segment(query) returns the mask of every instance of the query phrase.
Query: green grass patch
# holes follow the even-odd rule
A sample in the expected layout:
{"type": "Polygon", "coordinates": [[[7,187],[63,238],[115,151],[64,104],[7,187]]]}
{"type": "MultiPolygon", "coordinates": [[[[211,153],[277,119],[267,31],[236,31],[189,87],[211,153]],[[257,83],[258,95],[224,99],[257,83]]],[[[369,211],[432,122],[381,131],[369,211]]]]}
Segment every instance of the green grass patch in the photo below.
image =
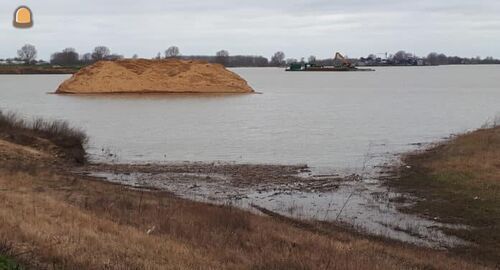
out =
{"type": "Polygon", "coordinates": [[[405,165],[398,170],[399,177],[386,183],[403,193],[408,193],[420,198],[417,203],[409,208],[403,209],[407,212],[424,215],[432,218],[437,217],[442,221],[449,223],[469,225],[471,230],[446,230],[448,232],[474,244],[468,247],[455,250],[474,259],[491,261],[500,265],[500,146],[500,127],[485,129],[459,136],[443,144],[434,147],[424,152],[407,155],[404,159],[405,165]]]}
{"type": "Polygon", "coordinates": [[[0,256],[0,270],[20,270],[22,269],[20,266],[10,259],[7,258],[1,255],[0,256]]]}

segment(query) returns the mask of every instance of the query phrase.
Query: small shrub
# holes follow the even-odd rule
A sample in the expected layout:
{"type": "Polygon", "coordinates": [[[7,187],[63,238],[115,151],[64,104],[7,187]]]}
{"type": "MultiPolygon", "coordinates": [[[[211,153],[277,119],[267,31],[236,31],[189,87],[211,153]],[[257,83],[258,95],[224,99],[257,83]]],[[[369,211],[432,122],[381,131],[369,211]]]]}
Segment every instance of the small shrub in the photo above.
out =
{"type": "Polygon", "coordinates": [[[482,127],[483,129],[494,128],[500,127],[500,115],[496,115],[493,119],[487,121],[482,127]]]}
{"type": "Polygon", "coordinates": [[[8,241],[4,239],[0,239],[0,270],[8,270],[21,269],[14,261],[9,258],[12,253],[12,249],[13,251],[12,245],[8,241]]]}
{"type": "Polygon", "coordinates": [[[3,113],[0,109],[0,128],[5,129],[17,129],[26,127],[26,122],[16,114],[11,112],[7,113],[3,113]]]}
{"type": "Polygon", "coordinates": [[[21,138],[25,141],[30,141],[26,138],[36,136],[46,139],[50,141],[63,150],[67,157],[79,163],[84,163],[86,160],[84,145],[88,142],[88,138],[84,131],[69,126],[68,122],[59,120],[53,121],[45,120],[41,118],[36,118],[30,122],[25,120],[17,114],[12,112],[5,113],[0,110],[0,131],[7,132],[11,135],[16,134],[17,138],[21,138]]]}

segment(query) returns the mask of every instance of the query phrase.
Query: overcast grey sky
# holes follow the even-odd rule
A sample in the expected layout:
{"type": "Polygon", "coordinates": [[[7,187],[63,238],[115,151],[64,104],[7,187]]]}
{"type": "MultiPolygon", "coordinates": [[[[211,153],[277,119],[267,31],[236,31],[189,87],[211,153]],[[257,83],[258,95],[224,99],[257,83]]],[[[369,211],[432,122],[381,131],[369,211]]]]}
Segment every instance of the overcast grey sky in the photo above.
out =
{"type": "Polygon", "coordinates": [[[226,49],[232,54],[251,54],[269,57],[277,50],[283,50],[287,56],[296,58],[314,55],[320,58],[332,57],[336,50],[353,57],[364,56],[370,53],[394,52],[401,49],[424,56],[431,51],[470,57],[479,56],[492,56],[500,58],[500,0],[296,0],[256,0],[252,1],[234,0],[75,0],[0,0],[0,58],[15,56],[18,48],[27,43],[35,45],[39,52],[39,57],[47,59],[52,52],[73,46],[80,53],[91,51],[96,45],[107,45],[113,52],[131,56],[135,53],[148,58],[172,45],[179,46],[182,54],[214,54],[217,50],[226,49]],[[20,4],[29,6],[33,10],[35,26],[27,30],[14,29],[12,25],[13,12],[20,4]]]}

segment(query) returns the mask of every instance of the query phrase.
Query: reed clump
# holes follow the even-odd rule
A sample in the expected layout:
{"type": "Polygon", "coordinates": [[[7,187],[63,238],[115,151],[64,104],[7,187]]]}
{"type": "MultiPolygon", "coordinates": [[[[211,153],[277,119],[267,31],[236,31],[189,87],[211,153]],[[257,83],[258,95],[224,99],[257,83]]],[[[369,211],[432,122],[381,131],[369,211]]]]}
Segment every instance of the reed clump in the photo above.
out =
{"type": "Polygon", "coordinates": [[[41,147],[46,146],[40,138],[48,141],[55,145],[64,155],[69,160],[79,163],[85,163],[86,159],[86,155],[84,147],[88,141],[86,133],[80,129],[72,127],[65,121],[58,120],[52,121],[41,118],[36,118],[32,120],[27,120],[15,113],[11,112],[4,113],[0,109],[0,136],[9,141],[23,145],[41,147]]]}

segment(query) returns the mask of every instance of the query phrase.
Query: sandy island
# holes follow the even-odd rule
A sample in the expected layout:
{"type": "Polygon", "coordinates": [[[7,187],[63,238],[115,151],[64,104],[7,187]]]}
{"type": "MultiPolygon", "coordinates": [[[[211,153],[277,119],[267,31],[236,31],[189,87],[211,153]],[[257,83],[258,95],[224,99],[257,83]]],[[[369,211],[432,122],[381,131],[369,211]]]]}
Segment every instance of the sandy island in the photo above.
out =
{"type": "Polygon", "coordinates": [[[176,59],[158,60],[147,60],[143,59],[133,60],[128,59],[115,61],[101,61],[82,69],[60,85],[55,93],[84,94],[125,93],[250,93],[254,92],[247,82],[235,73],[228,70],[222,65],[193,60],[189,61],[176,59]]]}

